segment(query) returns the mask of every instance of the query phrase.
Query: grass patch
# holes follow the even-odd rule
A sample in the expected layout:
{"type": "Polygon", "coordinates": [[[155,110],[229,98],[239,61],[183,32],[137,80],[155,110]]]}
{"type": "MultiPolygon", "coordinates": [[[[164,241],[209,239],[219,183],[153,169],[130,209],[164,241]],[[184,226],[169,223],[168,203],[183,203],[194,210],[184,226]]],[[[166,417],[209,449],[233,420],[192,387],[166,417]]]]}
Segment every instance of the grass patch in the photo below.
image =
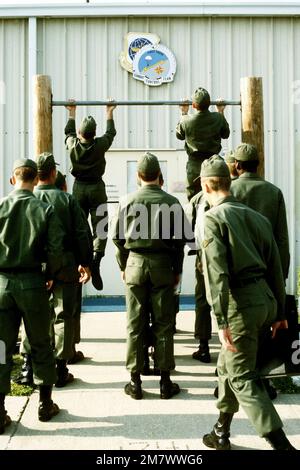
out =
{"type": "Polygon", "coordinates": [[[280,393],[291,394],[296,394],[300,393],[300,386],[299,386],[293,382],[292,377],[289,376],[285,377],[271,378],[274,386],[280,393]]]}
{"type": "MultiPolygon", "coordinates": [[[[9,395],[10,396],[28,396],[32,394],[35,389],[35,387],[31,386],[14,384],[16,383],[12,382],[11,383],[11,391],[9,395]]],[[[14,363],[12,371],[12,377],[18,376],[21,372],[21,370],[23,362],[23,358],[19,355],[14,355],[13,358],[14,363]]]]}

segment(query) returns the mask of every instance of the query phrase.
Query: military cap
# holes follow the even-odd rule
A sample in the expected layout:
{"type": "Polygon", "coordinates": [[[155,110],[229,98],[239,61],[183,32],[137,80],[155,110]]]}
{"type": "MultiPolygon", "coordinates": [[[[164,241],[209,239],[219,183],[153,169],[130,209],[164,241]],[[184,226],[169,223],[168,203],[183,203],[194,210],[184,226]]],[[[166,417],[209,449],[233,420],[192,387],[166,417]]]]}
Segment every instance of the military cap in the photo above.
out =
{"type": "Polygon", "coordinates": [[[66,181],[66,175],[64,175],[59,171],[57,171],[56,179],[55,181],[55,185],[58,189],[62,189],[66,181]]]}
{"type": "Polygon", "coordinates": [[[96,123],[95,119],[91,116],[87,116],[81,122],[79,130],[81,135],[90,134],[95,132],[96,130],[96,123]]]}
{"type": "Polygon", "coordinates": [[[146,152],[146,153],[142,155],[138,161],[137,166],[137,171],[142,174],[146,176],[149,175],[149,176],[156,175],[160,172],[160,167],[158,159],[155,155],[149,152],[146,152]]]}
{"type": "Polygon", "coordinates": [[[224,157],[225,162],[228,163],[235,163],[235,158],[234,153],[231,149],[231,151],[227,152],[224,157]]]}
{"type": "Polygon", "coordinates": [[[199,87],[194,93],[192,96],[192,101],[197,104],[200,105],[206,105],[208,108],[210,104],[210,96],[207,90],[203,88],[199,87]]]}
{"type": "Polygon", "coordinates": [[[37,170],[37,165],[34,161],[30,159],[23,158],[21,159],[15,160],[13,166],[13,171],[14,171],[19,168],[24,167],[28,167],[34,169],[36,172],[37,170]]]}
{"type": "Polygon", "coordinates": [[[200,177],[230,177],[230,173],[228,167],[225,162],[223,158],[218,155],[214,155],[208,159],[204,160],[201,166],[200,177]]]}
{"type": "Polygon", "coordinates": [[[48,171],[56,167],[56,165],[60,165],[59,164],[55,162],[53,154],[48,152],[43,152],[36,158],[37,166],[38,171],[48,171]]]}
{"type": "Polygon", "coordinates": [[[241,143],[236,149],[234,153],[235,160],[242,161],[258,161],[259,159],[257,150],[255,146],[250,144],[245,143],[241,143]]]}

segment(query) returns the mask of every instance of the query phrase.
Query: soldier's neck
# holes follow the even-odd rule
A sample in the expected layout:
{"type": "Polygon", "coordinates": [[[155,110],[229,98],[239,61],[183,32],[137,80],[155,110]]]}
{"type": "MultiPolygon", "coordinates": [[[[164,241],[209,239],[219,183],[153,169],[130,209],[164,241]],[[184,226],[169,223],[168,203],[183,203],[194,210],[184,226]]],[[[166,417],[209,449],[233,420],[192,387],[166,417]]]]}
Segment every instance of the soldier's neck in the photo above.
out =
{"type": "Polygon", "coordinates": [[[210,206],[213,206],[218,205],[218,204],[221,198],[222,199],[231,195],[232,194],[228,191],[218,190],[220,191],[213,191],[213,192],[209,194],[209,202],[210,206]]]}
{"type": "Polygon", "coordinates": [[[33,192],[35,184],[34,184],[30,182],[16,181],[15,186],[14,184],[14,189],[25,190],[27,190],[33,192]]]}

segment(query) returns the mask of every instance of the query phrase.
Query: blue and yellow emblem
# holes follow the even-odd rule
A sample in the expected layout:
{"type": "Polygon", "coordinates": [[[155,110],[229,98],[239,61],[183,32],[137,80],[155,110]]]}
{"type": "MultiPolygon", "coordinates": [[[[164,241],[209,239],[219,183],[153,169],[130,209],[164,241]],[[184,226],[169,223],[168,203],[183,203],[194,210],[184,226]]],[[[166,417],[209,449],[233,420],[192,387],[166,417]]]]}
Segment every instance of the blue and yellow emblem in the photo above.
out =
{"type": "Polygon", "coordinates": [[[133,32],[128,32],[124,37],[124,47],[121,53],[119,58],[121,66],[126,70],[132,74],[132,64],[135,56],[139,51],[143,47],[147,45],[154,45],[159,43],[160,39],[158,35],[153,33],[133,32]]]}
{"type": "Polygon", "coordinates": [[[174,55],[166,46],[159,44],[154,45],[144,45],[135,55],[133,61],[133,77],[138,80],[142,81],[146,84],[152,86],[158,86],[164,83],[173,81],[176,70],[176,60],[174,55]]]}

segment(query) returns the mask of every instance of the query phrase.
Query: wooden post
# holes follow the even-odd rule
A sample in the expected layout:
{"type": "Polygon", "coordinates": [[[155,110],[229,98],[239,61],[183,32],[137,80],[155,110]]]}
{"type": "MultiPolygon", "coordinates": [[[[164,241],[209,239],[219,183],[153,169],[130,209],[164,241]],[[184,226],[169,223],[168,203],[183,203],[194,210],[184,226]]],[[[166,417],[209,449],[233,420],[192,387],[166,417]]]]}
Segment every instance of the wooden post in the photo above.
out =
{"type": "Polygon", "coordinates": [[[258,172],[260,176],[264,176],[264,126],[263,103],[263,98],[262,77],[245,77],[240,79],[241,100],[242,122],[242,134],[241,138],[243,143],[249,143],[255,145],[258,151],[259,158],[259,162],[258,172]]]}
{"type": "Polygon", "coordinates": [[[33,126],[34,146],[35,158],[42,152],[52,152],[53,145],[52,142],[52,102],[51,79],[48,75],[35,75],[33,78],[33,126]]]}

